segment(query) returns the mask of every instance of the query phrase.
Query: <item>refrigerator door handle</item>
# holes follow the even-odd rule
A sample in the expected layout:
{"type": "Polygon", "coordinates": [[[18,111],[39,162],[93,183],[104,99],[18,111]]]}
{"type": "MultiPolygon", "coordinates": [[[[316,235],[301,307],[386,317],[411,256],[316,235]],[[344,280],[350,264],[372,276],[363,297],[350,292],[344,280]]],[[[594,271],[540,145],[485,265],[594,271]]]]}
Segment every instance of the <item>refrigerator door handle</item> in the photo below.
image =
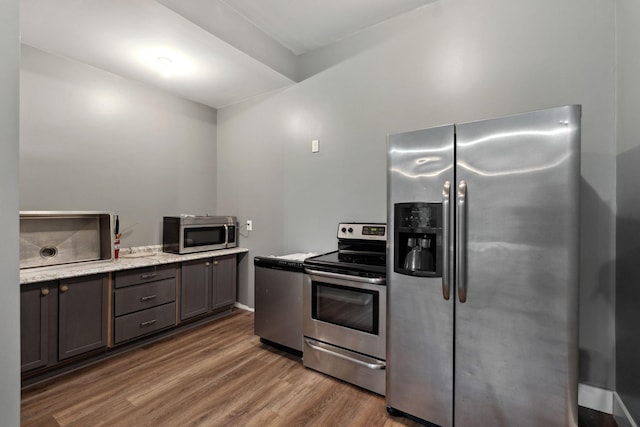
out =
{"type": "Polygon", "coordinates": [[[443,220],[442,235],[443,242],[442,259],[443,264],[442,281],[442,292],[444,300],[449,300],[450,298],[451,281],[450,266],[450,258],[449,254],[450,242],[450,191],[451,184],[447,180],[444,184],[442,194],[443,198],[442,207],[442,216],[443,220]]]}
{"type": "Polygon", "coordinates": [[[467,299],[466,266],[467,218],[467,199],[467,181],[461,180],[458,186],[457,197],[457,243],[456,247],[457,277],[456,276],[458,297],[461,303],[465,303],[467,299]]]}

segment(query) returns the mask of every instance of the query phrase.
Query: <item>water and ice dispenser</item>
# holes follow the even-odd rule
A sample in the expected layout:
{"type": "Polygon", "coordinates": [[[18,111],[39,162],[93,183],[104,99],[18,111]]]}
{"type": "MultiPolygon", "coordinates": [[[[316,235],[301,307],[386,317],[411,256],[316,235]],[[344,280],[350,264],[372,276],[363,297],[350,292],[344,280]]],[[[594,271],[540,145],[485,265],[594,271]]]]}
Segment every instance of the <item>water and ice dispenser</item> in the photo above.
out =
{"type": "Polygon", "coordinates": [[[394,251],[394,271],[398,273],[418,276],[441,277],[442,273],[442,203],[399,203],[394,205],[395,212],[394,237],[395,244],[394,251]]]}

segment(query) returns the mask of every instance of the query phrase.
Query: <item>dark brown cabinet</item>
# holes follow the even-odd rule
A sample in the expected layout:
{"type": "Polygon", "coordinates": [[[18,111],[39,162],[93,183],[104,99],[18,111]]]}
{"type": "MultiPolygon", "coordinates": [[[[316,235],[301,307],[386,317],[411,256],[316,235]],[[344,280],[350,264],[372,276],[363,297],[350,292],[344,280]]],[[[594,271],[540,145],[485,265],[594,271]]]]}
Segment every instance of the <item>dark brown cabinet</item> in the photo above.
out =
{"type": "Polygon", "coordinates": [[[236,299],[236,255],[225,256],[185,262],[182,263],[180,287],[180,320],[185,320],[208,313],[217,309],[233,305],[236,299]]]}
{"type": "Polygon", "coordinates": [[[106,347],[108,343],[107,333],[108,315],[108,280],[106,274],[92,276],[60,280],[58,292],[59,304],[58,321],[59,334],[58,359],[62,360],[93,350],[106,347]]]}
{"type": "Polygon", "coordinates": [[[180,294],[180,320],[184,320],[204,314],[209,311],[209,306],[211,287],[210,283],[211,271],[211,259],[205,260],[197,260],[182,263],[181,271],[180,294]]]}
{"type": "Polygon", "coordinates": [[[108,278],[105,274],[63,280],[21,285],[21,368],[23,372],[54,365],[58,362],[89,351],[107,347],[108,297],[108,278]]]}
{"type": "Polygon", "coordinates": [[[179,322],[187,319],[202,320],[208,316],[213,320],[236,302],[237,259],[235,254],[190,261],[150,266],[99,274],[20,285],[21,301],[21,367],[23,383],[32,383],[48,376],[55,371],[64,372],[105,357],[112,348],[125,349],[152,341],[180,328],[179,322]]]}
{"type": "Polygon", "coordinates": [[[114,288],[114,343],[118,344],[136,338],[176,325],[176,268],[175,264],[149,267],[115,273],[114,288]]]}
{"type": "Polygon", "coordinates": [[[212,309],[215,309],[232,305],[236,303],[236,270],[237,268],[236,255],[224,257],[214,258],[212,264],[212,279],[213,283],[212,288],[212,309]]]}
{"type": "Polygon", "coordinates": [[[44,282],[21,286],[20,296],[21,338],[21,371],[25,371],[46,366],[49,362],[49,354],[50,350],[49,341],[55,330],[50,318],[51,314],[55,315],[57,306],[57,282],[44,282]]]}

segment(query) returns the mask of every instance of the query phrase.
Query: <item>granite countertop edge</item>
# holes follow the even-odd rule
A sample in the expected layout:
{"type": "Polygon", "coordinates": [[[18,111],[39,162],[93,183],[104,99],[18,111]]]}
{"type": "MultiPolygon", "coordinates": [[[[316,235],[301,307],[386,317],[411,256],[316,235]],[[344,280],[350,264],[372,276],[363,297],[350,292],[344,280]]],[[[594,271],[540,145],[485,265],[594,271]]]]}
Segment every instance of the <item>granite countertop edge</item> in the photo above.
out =
{"type": "Polygon", "coordinates": [[[202,259],[242,253],[247,253],[249,249],[243,248],[232,248],[181,255],[162,252],[154,252],[144,256],[132,258],[126,257],[126,254],[121,253],[123,256],[117,259],[111,260],[86,262],[82,263],[30,268],[20,270],[20,284],[23,285],[40,282],[71,278],[138,268],[202,259]]]}

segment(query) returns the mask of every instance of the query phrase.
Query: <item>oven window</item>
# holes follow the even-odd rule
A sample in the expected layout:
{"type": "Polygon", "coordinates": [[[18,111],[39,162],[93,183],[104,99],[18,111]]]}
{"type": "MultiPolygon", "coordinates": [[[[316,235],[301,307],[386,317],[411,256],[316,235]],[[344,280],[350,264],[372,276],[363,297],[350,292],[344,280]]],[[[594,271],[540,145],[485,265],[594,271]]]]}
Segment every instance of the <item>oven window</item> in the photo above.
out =
{"type": "Polygon", "coordinates": [[[334,285],[320,282],[312,282],[312,315],[314,319],[373,334],[378,335],[379,321],[378,317],[379,309],[379,292],[375,291],[334,285]]]}
{"type": "Polygon", "coordinates": [[[184,248],[222,244],[225,243],[226,238],[224,233],[225,229],[224,227],[193,227],[193,228],[184,228],[184,248]]]}

